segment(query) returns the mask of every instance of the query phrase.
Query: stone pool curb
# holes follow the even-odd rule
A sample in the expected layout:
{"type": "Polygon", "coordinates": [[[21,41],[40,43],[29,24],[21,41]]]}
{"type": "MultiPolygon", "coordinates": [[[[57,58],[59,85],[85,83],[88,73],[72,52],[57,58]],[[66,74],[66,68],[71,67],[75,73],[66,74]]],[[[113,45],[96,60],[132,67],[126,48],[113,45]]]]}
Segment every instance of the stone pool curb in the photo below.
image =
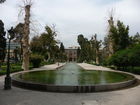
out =
{"type": "MultiPolygon", "coordinates": [[[[41,83],[37,82],[39,83],[29,81],[25,81],[21,79],[17,79],[16,76],[15,74],[12,79],[12,83],[14,86],[30,89],[42,91],[55,92],[66,92],[77,93],[81,93],[86,92],[84,93],[93,92],[108,91],[120,89],[127,87],[134,84],[135,82],[136,84],[136,80],[135,76],[132,75],[124,72],[113,71],[113,70],[110,72],[118,72],[118,73],[130,75],[132,77],[131,79],[120,82],[114,83],[99,84],[87,85],[60,85],[50,84],[44,83],[46,84],[41,83]]],[[[103,66],[102,68],[102,71],[108,71],[107,69],[103,70],[103,66]]],[[[60,66],[59,65],[58,69],[62,67],[64,65],[60,66]]],[[[95,66],[97,72],[98,69],[96,68],[99,68],[95,66]]],[[[39,71],[40,70],[35,70],[35,71],[39,71]]],[[[89,64],[85,64],[83,65],[87,65],[89,64]]],[[[33,72],[33,71],[29,71],[29,72],[33,72]]],[[[18,75],[22,75],[20,74],[22,73],[18,74],[18,75]]],[[[101,71],[101,66],[100,69],[101,71]]],[[[21,72],[24,73],[26,72],[21,72]]]]}

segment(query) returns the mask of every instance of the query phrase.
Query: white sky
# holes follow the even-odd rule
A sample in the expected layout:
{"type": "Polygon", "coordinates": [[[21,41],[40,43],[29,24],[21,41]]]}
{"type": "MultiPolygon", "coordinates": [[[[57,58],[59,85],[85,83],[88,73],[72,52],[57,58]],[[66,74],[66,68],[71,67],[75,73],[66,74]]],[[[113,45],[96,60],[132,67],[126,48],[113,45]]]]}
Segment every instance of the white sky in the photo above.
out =
{"type": "MultiPolygon", "coordinates": [[[[31,0],[33,1],[32,14],[32,22],[35,28],[40,33],[44,31],[44,26],[47,25],[55,24],[56,25],[56,29],[58,32],[58,39],[62,41],[66,47],[70,46],[77,45],[77,36],[82,33],[85,37],[90,38],[93,34],[97,33],[98,37],[98,39],[103,39],[107,32],[107,25],[108,27],[107,21],[109,17],[109,11],[113,8],[115,12],[114,15],[116,20],[119,19],[124,22],[125,25],[129,25],[130,27],[130,35],[134,35],[136,32],[140,32],[140,0],[31,0]]],[[[8,0],[4,3],[0,5],[0,18],[5,24],[6,29],[11,28],[9,27],[14,26],[23,19],[20,17],[18,17],[19,11],[19,5],[23,4],[21,0],[8,0]]]]}

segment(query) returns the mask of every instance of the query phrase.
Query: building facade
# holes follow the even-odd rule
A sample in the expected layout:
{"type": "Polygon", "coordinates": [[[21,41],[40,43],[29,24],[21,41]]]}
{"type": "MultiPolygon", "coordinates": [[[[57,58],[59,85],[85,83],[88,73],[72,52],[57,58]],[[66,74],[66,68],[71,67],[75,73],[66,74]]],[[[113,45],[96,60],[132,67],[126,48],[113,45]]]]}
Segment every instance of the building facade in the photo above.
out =
{"type": "Polygon", "coordinates": [[[72,46],[74,47],[70,47],[66,49],[65,48],[65,52],[67,57],[67,62],[77,62],[77,51],[78,47],[76,46],[72,46]]]}
{"type": "MultiPolygon", "coordinates": [[[[15,60],[16,56],[15,58],[16,55],[18,60],[19,59],[19,55],[18,55],[14,53],[18,53],[14,51],[16,51],[16,49],[20,48],[20,44],[15,42],[11,42],[10,45],[10,60],[15,60]]],[[[8,44],[10,43],[6,42],[6,53],[8,50],[8,44]]],[[[7,52],[6,54],[5,61],[7,61],[7,52]]]]}

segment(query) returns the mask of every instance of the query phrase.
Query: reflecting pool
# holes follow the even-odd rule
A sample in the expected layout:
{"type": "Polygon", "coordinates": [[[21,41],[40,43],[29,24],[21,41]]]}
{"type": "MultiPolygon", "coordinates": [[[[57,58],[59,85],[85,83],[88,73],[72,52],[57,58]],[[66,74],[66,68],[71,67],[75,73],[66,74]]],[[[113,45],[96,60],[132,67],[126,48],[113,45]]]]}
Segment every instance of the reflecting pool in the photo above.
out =
{"type": "Polygon", "coordinates": [[[134,77],[133,76],[122,73],[116,72],[105,71],[95,70],[85,70],[83,69],[75,63],[69,63],[60,69],[56,70],[48,70],[38,71],[23,73],[16,75],[15,76],[16,79],[19,80],[35,83],[49,84],[54,85],[74,86],[80,85],[83,86],[94,85],[99,84],[103,85],[109,83],[114,83],[121,82],[125,81],[130,80],[134,77]]]}

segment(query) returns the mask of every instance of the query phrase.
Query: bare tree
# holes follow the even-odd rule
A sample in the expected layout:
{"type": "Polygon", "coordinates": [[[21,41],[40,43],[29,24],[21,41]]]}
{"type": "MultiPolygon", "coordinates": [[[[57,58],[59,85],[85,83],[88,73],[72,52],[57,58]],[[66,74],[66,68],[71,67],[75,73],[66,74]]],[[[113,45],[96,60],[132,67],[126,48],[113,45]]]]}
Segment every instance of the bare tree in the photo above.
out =
{"type": "Polygon", "coordinates": [[[111,55],[114,54],[113,43],[113,41],[111,35],[112,33],[110,31],[111,27],[114,25],[114,21],[112,16],[111,15],[109,21],[108,19],[109,26],[108,39],[109,43],[108,41],[109,45],[108,44],[109,49],[109,56],[113,56],[111,55]]]}
{"type": "Polygon", "coordinates": [[[105,50],[107,51],[107,56],[112,56],[112,55],[114,52],[113,46],[115,45],[113,45],[114,43],[113,44],[112,34],[110,30],[112,29],[110,28],[114,26],[114,17],[113,19],[114,13],[114,9],[111,9],[111,11],[109,11],[109,17],[107,31],[107,36],[105,38],[105,44],[104,42],[105,46],[105,50]]]}
{"type": "Polygon", "coordinates": [[[30,52],[29,48],[30,44],[29,46],[29,41],[30,27],[30,14],[31,4],[31,0],[24,0],[24,6],[25,4],[24,8],[25,10],[24,25],[24,33],[22,38],[23,50],[23,63],[22,64],[23,70],[29,70],[29,58],[30,52]]]}

